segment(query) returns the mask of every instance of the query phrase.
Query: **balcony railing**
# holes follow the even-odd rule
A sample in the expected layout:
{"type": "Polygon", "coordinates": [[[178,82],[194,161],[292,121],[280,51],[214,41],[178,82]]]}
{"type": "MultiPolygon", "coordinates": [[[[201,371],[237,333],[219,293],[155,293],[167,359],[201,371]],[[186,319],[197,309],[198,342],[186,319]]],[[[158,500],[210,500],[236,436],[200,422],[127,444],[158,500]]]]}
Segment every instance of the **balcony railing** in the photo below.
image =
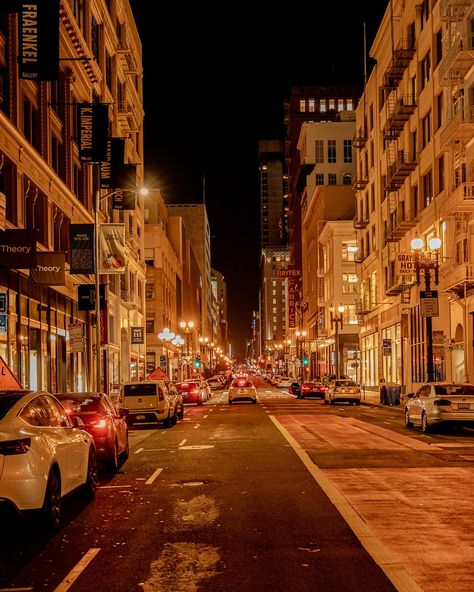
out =
{"type": "Polygon", "coordinates": [[[396,159],[387,169],[387,173],[385,191],[389,192],[398,190],[403,184],[405,180],[416,167],[417,163],[417,155],[407,151],[399,151],[396,159]]]}
{"type": "Polygon", "coordinates": [[[441,85],[446,85],[453,81],[462,79],[472,66],[474,55],[474,32],[462,35],[458,35],[454,40],[452,44],[445,52],[439,66],[439,81],[441,85]]]}
{"type": "Polygon", "coordinates": [[[467,144],[472,138],[474,134],[474,107],[471,106],[468,110],[459,109],[454,115],[443,127],[440,134],[440,145],[443,150],[449,149],[452,143],[460,143],[463,145],[467,144]]]}
{"type": "Polygon", "coordinates": [[[369,224],[369,220],[368,219],[364,219],[363,216],[356,216],[353,220],[353,225],[354,229],[359,230],[365,229],[368,225],[369,224]]]}
{"type": "Polygon", "coordinates": [[[414,113],[416,106],[416,98],[412,95],[405,95],[398,98],[395,101],[387,103],[387,109],[388,113],[384,129],[384,139],[394,139],[399,136],[410,116],[414,113]]]}
{"type": "Polygon", "coordinates": [[[452,213],[461,212],[468,212],[466,213],[474,212],[474,182],[467,182],[461,184],[450,192],[448,196],[442,204],[441,209],[443,215],[446,216],[452,213]]]}
{"type": "Polygon", "coordinates": [[[446,292],[452,292],[461,297],[464,293],[464,289],[467,292],[471,292],[474,288],[474,264],[465,263],[459,264],[459,263],[447,268],[442,267],[440,275],[440,288],[446,292]]]}
{"type": "Polygon", "coordinates": [[[440,15],[442,20],[461,20],[465,13],[467,8],[471,5],[471,0],[441,0],[440,5],[440,15]]]}
{"type": "Polygon", "coordinates": [[[367,174],[360,173],[355,180],[354,184],[352,186],[354,190],[364,190],[368,183],[368,178],[367,174]]]}
{"type": "Polygon", "coordinates": [[[397,88],[399,83],[403,77],[404,71],[410,63],[415,53],[415,49],[411,40],[409,39],[401,39],[393,53],[392,57],[384,73],[383,80],[383,87],[386,89],[393,89],[397,88]]]}
{"type": "Polygon", "coordinates": [[[392,242],[397,242],[406,235],[407,231],[412,228],[416,225],[416,217],[412,215],[408,210],[403,217],[401,210],[397,210],[396,215],[392,218],[392,222],[391,226],[387,231],[387,235],[385,239],[385,243],[392,242]]]}
{"type": "Polygon", "coordinates": [[[365,130],[366,129],[358,129],[354,135],[353,140],[353,147],[356,148],[363,148],[365,145],[367,141],[367,134],[365,130]]]}

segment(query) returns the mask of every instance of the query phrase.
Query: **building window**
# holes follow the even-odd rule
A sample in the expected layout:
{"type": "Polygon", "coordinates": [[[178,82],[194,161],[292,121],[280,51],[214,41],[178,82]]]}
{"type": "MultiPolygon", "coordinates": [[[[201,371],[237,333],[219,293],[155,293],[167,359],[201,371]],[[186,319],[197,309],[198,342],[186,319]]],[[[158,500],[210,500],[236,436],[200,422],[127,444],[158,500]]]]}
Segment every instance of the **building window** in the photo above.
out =
{"type": "Polygon", "coordinates": [[[315,99],[311,98],[309,99],[308,100],[308,111],[310,112],[314,112],[315,110],[315,99]]]}
{"type": "Polygon", "coordinates": [[[154,283],[150,282],[146,282],[145,287],[145,296],[146,300],[150,300],[154,299],[155,295],[155,288],[154,283]]]}
{"type": "Polygon", "coordinates": [[[438,160],[438,193],[442,192],[443,191],[445,187],[444,172],[444,155],[441,155],[438,160]]]}
{"type": "Polygon", "coordinates": [[[154,319],[146,319],[146,332],[147,334],[154,333],[155,331],[155,323],[154,319]]]}
{"type": "Polygon", "coordinates": [[[344,149],[344,163],[352,163],[352,140],[347,140],[347,139],[343,141],[344,149]]]}
{"type": "Polygon", "coordinates": [[[429,80],[431,76],[431,63],[430,52],[428,51],[426,55],[421,62],[421,67],[420,71],[421,79],[421,89],[424,89],[429,80]]]}
{"type": "Polygon", "coordinates": [[[334,173],[329,173],[328,176],[328,184],[331,185],[336,185],[337,183],[336,174],[334,173]]]}
{"type": "Polygon", "coordinates": [[[434,67],[436,67],[440,62],[442,58],[442,29],[441,29],[436,33],[435,38],[435,47],[436,51],[434,63],[434,67]]]}
{"type": "Polygon", "coordinates": [[[357,274],[347,274],[342,274],[343,282],[343,293],[346,294],[353,293],[357,293],[358,289],[358,278],[357,274]]]}
{"type": "Polygon", "coordinates": [[[327,106],[326,99],[321,99],[320,102],[320,112],[326,112],[327,108],[327,106]]]}
{"type": "Polygon", "coordinates": [[[342,242],[342,250],[341,257],[342,261],[348,261],[352,262],[356,260],[358,251],[358,248],[356,242],[342,242]]]}
{"type": "Polygon", "coordinates": [[[315,182],[317,186],[324,185],[324,174],[322,173],[317,173],[315,176],[315,182]]]}
{"type": "Polygon", "coordinates": [[[328,140],[328,163],[336,163],[336,140],[328,140]]]}
{"type": "Polygon", "coordinates": [[[436,96],[436,103],[435,101],[436,109],[436,130],[440,128],[443,124],[444,123],[443,102],[443,92],[440,93],[440,94],[436,96]]]}
{"type": "Polygon", "coordinates": [[[315,163],[324,163],[324,141],[322,140],[315,140],[315,163]]]}
{"type": "Polygon", "coordinates": [[[147,248],[146,250],[145,248],[145,264],[148,266],[153,267],[154,265],[154,249],[147,248]]]}
{"type": "Polygon", "coordinates": [[[343,111],[344,109],[344,99],[338,99],[338,111],[343,111]]]}
{"type": "Polygon", "coordinates": [[[347,99],[347,104],[346,108],[348,111],[352,111],[354,107],[353,100],[354,99],[347,99]]]}
{"type": "Polygon", "coordinates": [[[423,29],[428,20],[430,12],[430,9],[429,0],[425,0],[421,3],[420,12],[420,23],[421,27],[419,28],[423,29]]]}
{"type": "Polygon", "coordinates": [[[430,170],[427,174],[422,177],[423,188],[423,192],[424,206],[426,207],[432,202],[433,198],[433,192],[432,173],[430,170]]]}
{"type": "Polygon", "coordinates": [[[329,99],[329,110],[334,110],[335,108],[335,99],[329,99]]]}
{"type": "Polygon", "coordinates": [[[431,109],[427,114],[422,120],[422,148],[426,147],[426,145],[430,142],[431,138],[431,109]]]}
{"type": "Polygon", "coordinates": [[[300,99],[299,104],[299,108],[300,112],[305,112],[306,110],[306,101],[304,99],[300,99]]]}
{"type": "Polygon", "coordinates": [[[343,185],[352,185],[352,175],[349,173],[344,173],[343,176],[343,185]]]}

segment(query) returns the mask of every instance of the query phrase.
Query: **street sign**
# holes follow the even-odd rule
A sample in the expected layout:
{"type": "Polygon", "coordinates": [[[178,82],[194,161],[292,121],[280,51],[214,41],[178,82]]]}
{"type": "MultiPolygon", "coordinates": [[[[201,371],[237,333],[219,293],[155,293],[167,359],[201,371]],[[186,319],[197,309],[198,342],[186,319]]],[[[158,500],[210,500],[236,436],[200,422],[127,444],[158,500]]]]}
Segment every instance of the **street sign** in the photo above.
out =
{"type": "Polygon", "coordinates": [[[78,322],[76,323],[70,323],[68,326],[69,340],[69,344],[71,353],[80,352],[84,351],[84,344],[83,323],[78,322]]]}
{"type": "Polygon", "coordinates": [[[420,296],[421,316],[425,318],[430,317],[438,317],[439,315],[438,295],[438,291],[432,290],[420,290],[420,296]]]}
{"type": "Polygon", "coordinates": [[[392,340],[390,339],[383,339],[382,342],[383,355],[386,356],[391,356],[392,352],[392,340]]]}
{"type": "Polygon", "coordinates": [[[415,264],[415,254],[398,253],[396,257],[396,271],[397,275],[401,276],[406,275],[411,275],[416,273],[415,264]]]}

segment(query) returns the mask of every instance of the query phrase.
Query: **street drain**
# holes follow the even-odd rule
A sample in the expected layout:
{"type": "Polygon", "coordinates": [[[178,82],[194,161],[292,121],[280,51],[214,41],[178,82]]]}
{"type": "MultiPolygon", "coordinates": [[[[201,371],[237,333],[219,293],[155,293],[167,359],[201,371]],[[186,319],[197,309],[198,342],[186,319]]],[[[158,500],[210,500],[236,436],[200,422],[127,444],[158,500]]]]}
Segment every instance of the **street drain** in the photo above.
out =
{"type": "Polygon", "coordinates": [[[204,484],[204,482],[200,481],[187,481],[189,482],[185,482],[181,485],[186,486],[200,486],[204,484]]]}

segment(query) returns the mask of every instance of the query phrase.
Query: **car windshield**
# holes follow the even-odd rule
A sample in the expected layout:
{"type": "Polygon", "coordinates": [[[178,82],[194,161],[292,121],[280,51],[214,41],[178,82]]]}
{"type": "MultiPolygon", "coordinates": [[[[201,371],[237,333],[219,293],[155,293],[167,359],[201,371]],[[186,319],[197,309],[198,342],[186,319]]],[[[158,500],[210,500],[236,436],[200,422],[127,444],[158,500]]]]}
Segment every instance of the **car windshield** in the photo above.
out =
{"type": "Polygon", "coordinates": [[[187,391],[197,387],[197,384],[195,383],[191,383],[185,382],[187,383],[177,383],[176,386],[179,390],[183,391],[187,391]]]}
{"type": "Polygon", "coordinates": [[[70,410],[76,413],[82,413],[97,412],[99,409],[99,403],[100,399],[96,396],[83,396],[85,395],[77,396],[73,396],[69,395],[62,395],[57,397],[61,402],[66,411],[70,410]]]}
{"type": "Polygon", "coordinates": [[[458,384],[451,385],[435,385],[435,395],[455,395],[470,396],[474,396],[474,385],[458,384]]]}
{"type": "Polygon", "coordinates": [[[6,414],[13,406],[25,393],[14,393],[3,396],[0,397],[0,421],[6,414]]]}
{"type": "Polygon", "coordinates": [[[353,387],[358,385],[353,381],[347,380],[341,380],[339,381],[335,381],[335,386],[338,387],[344,387],[346,386],[353,387]]]}

